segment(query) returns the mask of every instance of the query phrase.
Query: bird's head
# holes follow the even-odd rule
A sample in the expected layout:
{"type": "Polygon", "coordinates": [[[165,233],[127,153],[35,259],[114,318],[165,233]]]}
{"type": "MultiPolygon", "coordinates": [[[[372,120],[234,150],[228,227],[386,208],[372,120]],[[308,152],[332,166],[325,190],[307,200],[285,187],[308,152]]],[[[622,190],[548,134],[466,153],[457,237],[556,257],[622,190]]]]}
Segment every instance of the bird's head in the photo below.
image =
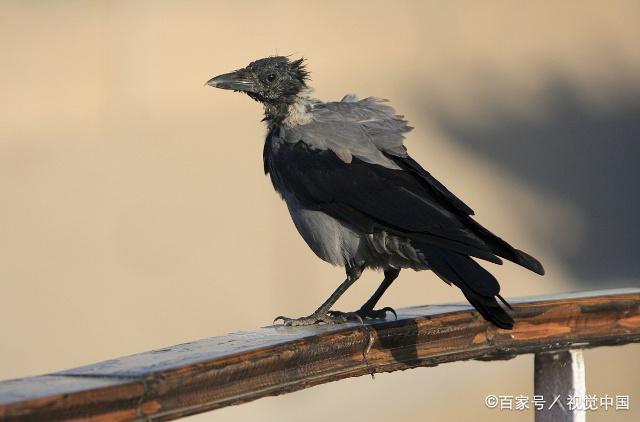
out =
{"type": "Polygon", "coordinates": [[[212,78],[205,84],[218,88],[244,92],[252,98],[266,105],[286,104],[291,103],[297,94],[306,87],[309,74],[304,65],[304,59],[292,60],[284,56],[273,56],[254,61],[244,68],[212,78]]]}

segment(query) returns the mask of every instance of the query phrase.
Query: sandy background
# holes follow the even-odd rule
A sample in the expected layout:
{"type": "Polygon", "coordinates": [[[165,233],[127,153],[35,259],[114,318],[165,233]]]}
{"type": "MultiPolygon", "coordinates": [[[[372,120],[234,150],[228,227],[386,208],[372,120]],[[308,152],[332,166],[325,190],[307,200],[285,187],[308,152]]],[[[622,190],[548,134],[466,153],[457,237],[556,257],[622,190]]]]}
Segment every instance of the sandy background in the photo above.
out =
{"type": "MultiPolygon", "coordinates": [[[[573,1],[507,2],[171,2],[3,1],[0,10],[0,379],[33,375],[210,336],[267,325],[277,315],[307,315],[342,281],[343,272],[317,259],[295,231],[285,208],[262,173],[261,150],[265,132],[260,106],[244,96],[201,86],[211,76],[241,67],[254,59],[278,53],[306,57],[318,98],[338,99],[348,92],[387,98],[416,127],[406,142],[413,156],[474,209],[480,222],[544,262],[548,275],[542,278],[512,265],[487,266],[501,280],[505,297],[639,284],[638,239],[640,131],[640,10],[638,2],[573,1]]],[[[534,414],[486,410],[482,402],[487,394],[532,394],[532,356],[505,362],[471,362],[347,380],[190,418],[195,421],[296,420],[318,421],[532,420],[534,414]]],[[[631,395],[631,412],[596,411],[589,420],[637,420],[640,410],[639,345],[587,351],[587,385],[590,393],[631,395]]],[[[462,300],[462,295],[430,274],[405,271],[381,302],[394,308],[422,303],[462,300]]],[[[375,288],[382,275],[368,272],[337,305],[342,310],[357,308],[375,288]]]]}

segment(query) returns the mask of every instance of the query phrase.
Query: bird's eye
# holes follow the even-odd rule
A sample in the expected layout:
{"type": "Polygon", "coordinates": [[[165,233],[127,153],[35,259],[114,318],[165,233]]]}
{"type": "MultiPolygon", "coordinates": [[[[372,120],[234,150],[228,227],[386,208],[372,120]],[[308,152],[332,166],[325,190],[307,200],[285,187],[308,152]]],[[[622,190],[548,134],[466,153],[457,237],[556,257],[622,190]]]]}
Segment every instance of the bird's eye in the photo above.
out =
{"type": "Polygon", "coordinates": [[[276,75],[273,73],[272,73],[267,76],[267,80],[270,82],[272,82],[276,79],[276,75]]]}

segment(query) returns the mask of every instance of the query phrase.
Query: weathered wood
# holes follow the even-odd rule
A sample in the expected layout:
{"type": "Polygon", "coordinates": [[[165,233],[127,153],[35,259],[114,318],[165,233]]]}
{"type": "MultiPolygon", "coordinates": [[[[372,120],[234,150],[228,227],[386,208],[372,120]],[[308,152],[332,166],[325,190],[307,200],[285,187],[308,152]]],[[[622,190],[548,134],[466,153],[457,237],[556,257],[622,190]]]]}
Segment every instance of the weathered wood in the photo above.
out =
{"type": "Polygon", "coordinates": [[[640,342],[640,289],[624,289],[513,300],[515,325],[511,332],[488,325],[469,305],[436,305],[399,309],[398,319],[364,324],[352,323],[335,326],[318,326],[298,328],[275,326],[210,338],[42,376],[0,382],[0,418],[4,421],[50,421],[92,417],[94,421],[167,420],[252,400],[269,395],[277,395],[344,378],[470,359],[490,360],[511,358],[519,354],[640,342]]]}
{"type": "Polygon", "coordinates": [[[535,422],[585,422],[586,414],[581,399],[585,397],[586,392],[584,359],[581,349],[536,353],[534,361],[534,397],[539,397],[542,405],[535,410],[536,414],[535,422]]]}

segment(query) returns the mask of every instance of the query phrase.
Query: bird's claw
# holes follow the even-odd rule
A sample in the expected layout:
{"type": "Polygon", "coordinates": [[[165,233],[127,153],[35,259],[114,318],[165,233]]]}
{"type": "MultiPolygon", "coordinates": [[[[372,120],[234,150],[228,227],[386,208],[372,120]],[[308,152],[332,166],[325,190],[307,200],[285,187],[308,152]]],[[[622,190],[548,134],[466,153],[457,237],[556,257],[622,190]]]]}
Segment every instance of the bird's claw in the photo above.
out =
{"type": "Polygon", "coordinates": [[[306,326],[321,323],[329,325],[343,323],[354,319],[363,322],[362,318],[356,313],[352,312],[348,313],[337,311],[329,311],[325,313],[315,313],[305,317],[297,318],[291,318],[283,316],[279,316],[273,320],[274,325],[278,320],[282,321],[284,326],[306,326]]]}
{"type": "Polygon", "coordinates": [[[342,322],[346,322],[349,320],[356,320],[363,324],[363,318],[356,312],[350,312],[332,311],[331,309],[328,313],[331,317],[335,318],[342,319],[342,322]]]}
{"type": "Polygon", "coordinates": [[[363,319],[386,319],[387,312],[392,313],[397,321],[397,313],[393,308],[389,307],[385,307],[380,309],[368,309],[362,308],[355,312],[358,315],[363,319]]]}

